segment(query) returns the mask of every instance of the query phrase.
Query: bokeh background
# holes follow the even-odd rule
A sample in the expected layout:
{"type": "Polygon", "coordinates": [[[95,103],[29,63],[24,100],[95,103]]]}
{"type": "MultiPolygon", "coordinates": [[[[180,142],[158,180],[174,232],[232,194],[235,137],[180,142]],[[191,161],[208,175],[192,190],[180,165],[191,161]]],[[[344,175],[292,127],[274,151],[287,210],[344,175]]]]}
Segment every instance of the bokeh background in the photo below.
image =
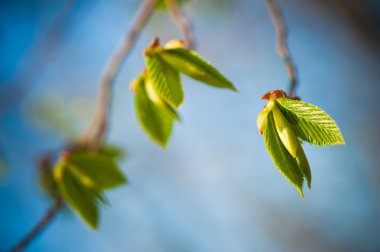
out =
{"type": "MultiPolygon", "coordinates": [[[[347,145],[321,148],[305,144],[313,175],[312,191],[305,189],[305,200],[301,200],[297,192],[277,171],[265,149],[263,140],[256,128],[256,118],[265,103],[258,98],[271,89],[287,89],[288,77],[275,49],[276,36],[264,1],[190,0],[183,6],[194,27],[198,52],[220,69],[239,88],[239,93],[211,88],[184,77],[185,101],[180,111],[184,123],[177,124],[167,150],[163,150],[151,143],[139,128],[134,112],[132,95],[127,87],[144,65],[142,50],[156,35],[164,41],[181,36],[163,9],[153,16],[121,70],[114,87],[114,98],[108,140],[126,150],[129,155],[121,164],[131,183],[107,194],[112,206],[102,210],[99,231],[91,231],[70,211],[65,211],[56,218],[42,235],[33,242],[27,251],[232,251],[380,251],[380,157],[379,153],[380,131],[380,1],[296,0],[280,1],[290,33],[289,42],[291,52],[298,67],[300,84],[296,92],[301,98],[326,110],[339,123],[347,145]]],[[[0,171],[0,251],[7,249],[24,235],[44,213],[51,203],[38,185],[37,163],[41,154],[57,149],[88,126],[92,115],[100,72],[119,39],[125,32],[139,4],[138,0],[101,1],[97,0],[34,0],[1,0],[0,5],[0,171]]]]}

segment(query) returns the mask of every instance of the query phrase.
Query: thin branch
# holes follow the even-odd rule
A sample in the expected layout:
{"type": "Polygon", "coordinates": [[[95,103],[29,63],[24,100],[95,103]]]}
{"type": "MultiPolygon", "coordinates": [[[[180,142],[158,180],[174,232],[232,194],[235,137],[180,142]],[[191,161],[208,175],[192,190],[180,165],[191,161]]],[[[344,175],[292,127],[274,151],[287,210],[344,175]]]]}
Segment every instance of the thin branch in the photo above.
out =
{"type": "MultiPolygon", "coordinates": [[[[68,145],[67,149],[98,149],[103,141],[108,122],[108,116],[110,108],[112,83],[120,69],[123,62],[133,46],[138,36],[154,11],[156,6],[156,0],[145,0],[141,5],[137,13],[129,31],[126,36],[123,37],[119,45],[108,61],[101,76],[99,83],[99,87],[96,111],[93,122],[90,127],[79,139],[68,145]]],[[[8,250],[11,252],[20,251],[26,247],[53,219],[63,205],[63,200],[59,195],[54,201],[52,206],[46,213],[35,227],[18,243],[12,249],[8,250]]]]}
{"type": "Polygon", "coordinates": [[[277,40],[278,38],[277,46],[278,54],[283,60],[285,64],[289,77],[290,81],[290,85],[288,91],[288,97],[295,97],[295,90],[297,83],[296,66],[291,57],[287,43],[287,36],[288,34],[284,19],[279,6],[278,5],[276,0],[267,0],[268,11],[269,11],[272,21],[277,33],[277,40]]]}
{"type": "Polygon", "coordinates": [[[171,17],[176,26],[180,29],[187,43],[189,48],[192,49],[195,47],[192,30],[190,23],[182,11],[180,6],[178,2],[178,0],[166,0],[167,6],[171,17]]]}
{"type": "Polygon", "coordinates": [[[67,35],[67,23],[69,23],[70,15],[76,4],[77,0],[67,0],[64,4],[62,8],[53,19],[51,23],[46,30],[32,46],[27,51],[21,62],[13,75],[4,85],[7,89],[13,88],[15,92],[2,92],[5,94],[0,97],[0,117],[10,108],[19,102],[24,96],[35,81],[57,55],[63,44],[65,36],[67,35]]]}
{"type": "Polygon", "coordinates": [[[92,123],[90,127],[81,138],[79,144],[83,144],[92,149],[98,149],[103,140],[107,126],[110,107],[112,85],[122,64],[132,48],[141,31],[153,13],[156,7],[156,0],[144,0],[142,3],[136,15],[129,31],[120,41],[119,45],[109,59],[104,69],[99,82],[99,88],[95,115],[92,123]]]}
{"type": "Polygon", "coordinates": [[[54,200],[53,204],[44,215],[37,224],[37,225],[32,228],[25,236],[25,237],[20,240],[16,245],[9,250],[9,252],[14,252],[21,251],[27,247],[31,241],[33,241],[47,226],[53,219],[61,208],[62,208],[64,204],[63,200],[60,195],[54,199],[54,200]]]}

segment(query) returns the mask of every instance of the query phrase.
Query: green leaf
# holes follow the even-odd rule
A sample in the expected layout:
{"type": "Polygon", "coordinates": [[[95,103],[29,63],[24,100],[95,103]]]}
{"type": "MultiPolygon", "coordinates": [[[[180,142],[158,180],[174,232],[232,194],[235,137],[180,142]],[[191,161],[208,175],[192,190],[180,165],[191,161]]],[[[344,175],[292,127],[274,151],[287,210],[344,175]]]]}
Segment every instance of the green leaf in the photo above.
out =
{"type": "Polygon", "coordinates": [[[127,154],[124,149],[123,149],[118,146],[111,144],[105,144],[107,145],[103,145],[99,151],[102,155],[105,155],[115,160],[121,160],[126,158],[127,154]]]}
{"type": "Polygon", "coordinates": [[[121,185],[126,183],[127,180],[120,170],[117,164],[113,159],[108,156],[99,153],[87,152],[81,152],[70,155],[68,162],[68,166],[71,171],[81,182],[89,188],[93,188],[98,191],[114,188],[121,185]]]}
{"type": "Polygon", "coordinates": [[[296,160],[307,181],[307,186],[308,184],[309,189],[311,189],[311,184],[312,176],[310,166],[307,158],[302,147],[300,147],[297,152],[296,156],[296,160]]]}
{"type": "Polygon", "coordinates": [[[263,110],[259,113],[259,115],[257,119],[257,127],[260,133],[261,134],[262,134],[265,126],[265,121],[268,115],[268,114],[271,110],[271,108],[270,108],[266,105],[263,110]]]}
{"type": "Polygon", "coordinates": [[[303,173],[300,169],[296,161],[289,153],[283,144],[276,130],[273,116],[273,112],[269,112],[267,117],[264,123],[265,124],[263,134],[266,147],[273,160],[275,165],[278,169],[289,181],[293,185],[294,185],[299,192],[302,198],[304,197],[302,189],[303,181],[303,173]]]}
{"type": "Polygon", "coordinates": [[[280,98],[275,101],[285,116],[292,124],[297,136],[303,140],[315,145],[321,146],[326,145],[344,144],[345,142],[341,133],[336,123],[331,117],[318,107],[302,101],[284,98],[280,98]]]}
{"type": "Polygon", "coordinates": [[[156,54],[154,55],[146,55],[145,59],[146,61],[149,77],[152,82],[153,86],[155,90],[162,99],[175,108],[178,108],[182,103],[184,99],[184,95],[182,86],[179,74],[180,73],[164,61],[156,54]]]}
{"type": "Polygon", "coordinates": [[[162,108],[162,109],[166,111],[167,114],[171,116],[173,120],[175,120],[179,122],[181,122],[181,118],[180,116],[174,108],[165,102],[163,100],[163,103],[158,105],[162,108]]]}
{"type": "Polygon", "coordinates": [[[190,77],[215,87],[224,88],[228,88],[232,90],[237,91],[233,84],[216,69],[208,62],[199,56],[198,54],[191,50],[184,48],[173,48],[160,51],[159,54],[162,58],[174,68],[180,72],[190,77]]]}
{"type": "Polygon", "coordinates": [[[273,117],[275,122],[275,126],[278,134],[283,144],[288,151],[291,155],[292,157],[296,157],[297,152],[301,147],[300,143],[294,131],[291,126],[291,125],[282,113],[277,107],[278,106],[274,105],[272,111],[273,117]]]}
{"type": "Polygon", "coordinates": [[[97,199],[99,198],[98,194],[91,191],[83,185],[81,183],[75,176],[76,175],[72,174],[65,161],[60,161],[54,170],[54,175],[58,185],[58,188],[62,196],[69,205],[91,228],[96,229],[98,224],[98,212],[97,199]]]}
{"type": "Polygon", "coordinates": [[[165,110],[167,114],[169,114],[174,120],[179,121],[180,121],[180,117],[175,109],[170,105],[159,97],[159,96],[154,88],[152,81],[148,78],[146,78],[148,77],[144,78],[146,91],[150,100],[152,101],[159,107],[163,110],[165,110]]]}
{"type": "Polygon", "coordinates": [[[140,125],[145,132],[151,140],[157,143],[163,147],[166,147],[172,131],[173,125],[173,116],[167,113],[167,111],[159,106],[153,101],[150,98],[147,92],[146,85],[147,82],[143,82],[136,86],[135,101],[135,108],[138,121],[140,125]]]}

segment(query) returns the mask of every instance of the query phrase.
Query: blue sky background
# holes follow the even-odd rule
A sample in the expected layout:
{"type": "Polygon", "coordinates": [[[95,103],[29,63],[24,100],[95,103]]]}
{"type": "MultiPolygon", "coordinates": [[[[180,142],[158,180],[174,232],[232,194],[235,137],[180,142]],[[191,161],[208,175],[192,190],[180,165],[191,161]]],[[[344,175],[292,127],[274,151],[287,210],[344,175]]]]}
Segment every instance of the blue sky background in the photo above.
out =
{"type": "MultiPolygon", "coordinates": [[[[258,98],[271,89],[287,89],[288,77],[275,49],[275,33],[263,1],[208,1],[194,0],[185,5],[185,10],[193,25],[198,52],[224,73],[238,87],[238,93],[213,88],[184,77],[185,101],[180,111],[184,123],[176,125],[167,150],[162,150],[148,140],[137,124],[129,83],[143,67],[142,49],[157,35],[164,41],[181,37],[163,9],[153,16],[121,70],[114,87],[114,97],[108,140],[127,150],[129,157],[120,164],[129,179],[129,184],[107,194],[112,206],[102,210],[99,231],[92,231],[68,210],[59,215],[42,235],[31,244],[27,251],[232,251],[378,251],[380,247],[380,180],[378,146],[380,138],[379,95],[380,63],[379,42],[374,34],[354,25],[352,19],[336,1],[280,1],[290,30],[289,41],[290,49],[298,68],[300,81],[297,93],[303,99],[324,109],[338,122],[346,141],[346,145],[329,147],[304,146],[313,172],[312,191],[305,189],[305,200],[301,200],[297,192],[275,168],[256,128],[256,119],[265,102],[258,98]]],[[[36,167],[38,156],[49,150],[56,149],[87,126],[92,114],[98,79],[104,64],[128,26],[139,3],[135,0],[114,1],[79,1],[68,16],[58,53],[34,82],[28,84],[27,92],[20,102],[8,109],[0,117],[0,155],[7,168],[0,178],[0,252],[10,247],[35,224],[51,203],[38,186],[36,167]]],[[[15,74],[28,50],[44,32],[65,1],[48,0],[26,1],[0,1],[0,97],[14,94],[18,88],[7,81],[15,74]]],[[[372,8],[380,7],[372,0],[372,8]]]]}

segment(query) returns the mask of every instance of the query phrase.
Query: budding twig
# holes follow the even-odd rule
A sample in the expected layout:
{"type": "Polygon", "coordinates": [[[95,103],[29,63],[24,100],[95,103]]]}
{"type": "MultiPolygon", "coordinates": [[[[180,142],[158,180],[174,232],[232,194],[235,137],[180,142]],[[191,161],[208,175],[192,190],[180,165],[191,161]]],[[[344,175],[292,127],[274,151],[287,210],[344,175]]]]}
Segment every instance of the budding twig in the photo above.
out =
{"type": "Polygon", "coordinates": [[[267,0],[268,10],[277,33],[277,50],[279,55],[283,60],[285,64],[289,77],[290,81],[290,85],[288,91],[288,97],[295,97],[295,89],[297,84],[296,67],[291,57],[287,43],[287,36],[288,34],[284,19],[279,6],[278,5],[276,0],[267,0]]]}
{"type": "Polygon", "coordinates": [[[129,31],[126,36],[121,39],[119,45],[109,59],[104,69],[99,82],[99,87],[97,103],[94,119],[90,127],[79,140],[79,144],[84,144],[87,148],[98,149],[104,138],[105,132],[107,127],[110,107],[112,85],[119,71],[122,64],[132,48],[142,29],[145,25],[154,11],[156,6],[156,0],[144,0],[141,5],[136,15],[129,31]]]}
{"type": "MultiPolygon", "coordinates": [[[[137,13],[129,31],[126,36],[122,38],[119,45],[111,56],[105,67],[100,79],[96,111],[93,121],[89,129],[75,141],[68,145],[67,149],[98,149],[103,141],[106,129],[108,125],[108,116],[110,108],[112,84],[123,62],[133,46],[138,36],[150,17],[153,13],[155,9],[157,0],[144,0],[141,5],[137,13]]],[[[23,239],[10,249],[11,252],[20,251],[24,249],[54,218],[63,205],[63,199],[59,196],[55,198],[55,199],[51,207],[40,220],[37,224],[23,239]]]]}
{"type": "Polygon", "coordinates": [[[24,238],[23,238],[13,247],[8,251],[10,252],[14,252],[21,251],[27,247],[31,241],[33,241],[47,226],[53,219],[60,209],[63,207],[64,203],[62,197],[58,196],[54,200],[53,204],[44,215],[37,224],[37,225],[32,228],[32,230],[26,234],[24,238]]]}

